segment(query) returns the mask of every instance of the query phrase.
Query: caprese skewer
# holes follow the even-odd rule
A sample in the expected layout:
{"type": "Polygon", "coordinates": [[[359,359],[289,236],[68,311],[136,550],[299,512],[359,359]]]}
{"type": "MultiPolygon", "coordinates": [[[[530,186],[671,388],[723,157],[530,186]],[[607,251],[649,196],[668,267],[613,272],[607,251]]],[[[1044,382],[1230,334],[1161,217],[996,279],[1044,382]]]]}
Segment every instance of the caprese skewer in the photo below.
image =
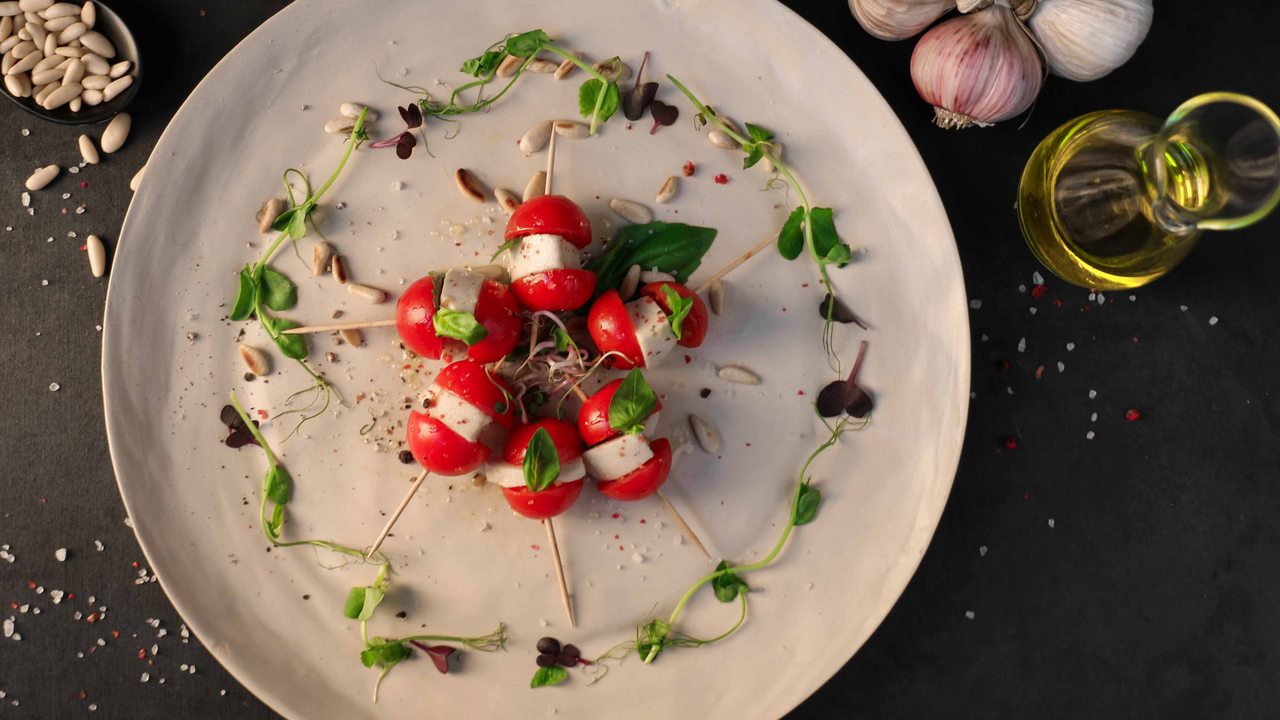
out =
{"type": "Polygon", "coordinates": [[[601,295],[591,307],[588,317],[588,329],[600,352],[608,357],[606,363],[621,369],[636,367],[652,368],[657,365],[677,346],[695,348],[701,345],[707,333],[708,315],[705,304],[699,295],[680,283],[664,281],[649,284],[640,289],[636,299],[624,304],[616,290],[611,290],[601,295]]]}
{"type": "Polygon", "coordinates": [[[547,194],[533,198],[519,205],[512,214],[504,234],[506,259],[512,283],[511,288],[521,306],[530,311],[569,311],[584,306],[592,297],[596,284],[595,272],[582,269],[582,251],[591,241],[591,227],[587,216],[577,204],[563,196],[547,194]]]}
{"type": "Polygon", "coordinates": [[[413,457],[428,471],[442,476],[455,476],[476,472],[489,458],[493,450],[480,440],[491,423],[509,430],[515,423],[510,391],[505,381],[474,360],[462,360],[449,365],[440,372],[426,393],[426,412],[411,411],[407,431],[407,441],[413,457]]]}
{"type": "Polygon", "coordinates": [[[519,304],[508,287],[479,273],[463,269],[450,269],[442,275],[430,274],[411,284],[397,302],[396,324],[400,337],[411,350],[430,359],[442,359],[448,362],[465,358],[481,363],[494,362],[506,356],[517,345],[522,327],[519,304]]]}

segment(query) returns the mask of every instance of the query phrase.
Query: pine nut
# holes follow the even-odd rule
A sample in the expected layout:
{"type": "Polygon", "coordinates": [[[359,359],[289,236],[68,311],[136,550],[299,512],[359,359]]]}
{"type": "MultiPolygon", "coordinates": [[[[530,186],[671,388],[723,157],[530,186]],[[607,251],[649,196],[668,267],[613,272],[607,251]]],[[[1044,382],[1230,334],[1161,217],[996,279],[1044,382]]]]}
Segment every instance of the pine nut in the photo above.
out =
{"type": "MultiPolygon", "coordinates": [[[[357,119],[362,111],[366,109],[366,106],[360,104],[347,102],[348,103],[342,103],[339,110],[341,115],[348,118],[357,119]]],[[[366,115],[366,123],[378,120],[378,112],[369,109],[366,115]]]]}
{"type": "Polygon", "coordinates": [[[74,39],[78,39],[82,44],[86,48],[105,59],[110,59],[114,58],[116,54],[116,50],[114,46],[106,37],[94,30],[88,30],[74,39]]]}
{"type": "Polygon", "coordinates": [[[108,76],[112,79],[117,79],[122,77],[132,68],[132,62],[125,60],[118,63],[111,65],[109,71],[108,76]]]}
{"type": "Polygon", "coordinates": [[[721,437],[717,428],[708,420],[698,415],[694,414],[689,416],[689,421],[694,434],[700,447],[708,453],[718,453],[721,447],[721,437]]]}
{"type": "Polygon", "coordinates": [[[552,132],[552,121],[544,121],[538,123],[525,133],[519,142],[519,146],[522,152],[527,156],[540,150],[546,146],[552,132]]]}
{"type": "Polygon", "coordinates": [[[85,73],[85,69],[82,61],[77,58],[71,58],[67,62],[63,79],[63,84],[78,83],[82,83],[85,73]]]}
{"type": "Polygon", "coordinates": [[[363,333],[358,329],[344,329],[340,331],[340,335],[345,342],[353,347],[360,347],[364,345],[363,333]]]}
{"type": "Polygon", "coordinates": [[[666,203],[675,195],[678,185],[678,177],[673,175],[668,177],[658,192],[655,198],[655,202],[659,204],[666,203]]]}
{"type": "Polygon", "coordinates": [[[84,78],[81,82],[82,86],[87,89],[102,91],[110,84],[111,80],[107,75],[91,75],[84,78]]]}
{"type": "Polygon", "coordinates": [[[96,23],[96,5],[90,0],[83,5],[80,14],[81,21],[89,28],[93,28],[96,23]]]}
{"type": "Polygon", "coordinates": [[[740,366],[731,365],[720,368],[717,375],[722,379],[726,381],[739,384],[754,385],[759,384],[761,379],[757,374],[740,366]]]}
{"type": "Polygon", "coordinates": [[[257,218],[258,222],[258,229],[260,234],[270,233],[275,219],[281,215],[287,209],[284,201],[279,198],[273,197],[266,200],[260,208],[257,218]]]}
{"type": "Polygon", "coordinates": [[[29,78],[26,74],[19,74],[17,75],[5,75],[4,78],[5,85],[10,94],[16,97],[30,97],[32,93],[32,87],[29,78]]]}
{"type": "Polygon", "coordinates": [[[589,127],[584,123],[573,121],[565,121],[563,120],[554,122],[554,129],[556,133],[563,137],[574,139],[581,139],[589,136],[589,127]]]}
{"type": "Polygon", "coordinates": [[[129,186],[132,191],[136,192],[143,178],[146,168],[145,164],[130,180],[129,186]]]}
{"type": "Polygon", "coordinates": [[[50,165],[36,171],[26,180],[25,184],[26,190],[35,191],[40,190],[49,184],[60,172],[60,168],[56,165],[50,165]]]}
{"type": "Polygon", "coordinates": [[[652,221],[652,213],[647,207],[629,200],[615,199],[610,200],[609,205],[614,212],[625,219],[636,224],[646,224],[652,221]]]}
{"type": "Polygon", "coordinates": [[[64,85],[60,85],[44,99],[42,106],[47,110],[55,109],[70,102],[74,98],[78,98],[82,91],[82,86],[78,83],[72,83],[64,85]]]}
{"type": "MultiPolygon", "coordinates": [[[[102,152],[109,154],[116,152],[124,144],[131,127],[131,116],[127,113],[118,113],[111,121],[104,132],[100,142],[102,152]]],[[[104,93],[104,100],[112,99],[104,93]]]]}
{"type": "Polygon", "coordinates": [[[386,292],[382,290],[368,286],[356,283],[349,283],[347,286],[348,292],[352,295],[366,302],[373,304],[379,304],[386,300],[387,296],[386,292]]]}
{"type": "Polygon", "coordinates": [[[726,299],[726,291],[725,286],[721,280],[717,279],[711,283],[709,291],[710,304],[713,314],[718,316],[723,315],[726,299]]]}
{"type": "Polygon", "coordinates": [[[546,175],[545,171],[537,171],[527,184],[522,197],[523,202],[527,202],[533,198],[545,194],[546,175]]]}
{"type": "Polygon", "coordinates": [[[251,372],[255,375],[261,377],[270,373],[270,362],[268,356],[260,350],[249,345],[241,344],[238,349],[242,359],[251,372]]]}
{"type": "Polygon", "coordinates": [[[354,128],[356,120],[351,118],[342,117],[329,121],[324,127],[324,131],[329,134],[346,134],[351,132],[354,128]]]}
{"type": "Polygon", "coordinates": [[[329,243],[322,241],[316,244],[313,249],[312,268],[313,272],[313,276],[318,277],[329,271],[331,261],[334,255],[333,248],[329,243]]]}
{"type": "Polygon", "coordinates": [[[455,173],[455,181],[459,190],[464,196],[476,202],[485,202],[486,195],[483,189],[473,175],[467,170],[463,168],[459,168],[455,173]]]}
{"type": "Polygon", "coordinates": [[[87,52],[81,58],[85,65],[88,73],[92,75],[108,75],[110,70],[110,64],[102,57],[92,52],[87,52]]]}
{"type": "Polygon", "coordinates": [[[89,235],[86,240],[86,249],[90,265],[92,276],[96,278],[102,277],[105,273],[106,263],[106,253],[104,245],[100,239],[95,235],[89,235]]]}
{"type": "Polygon", "coordinates": [[[78,140],[78,144],[80,152],[84,161],[90,164],[97,164],[100,159],[98,151],[90,137],[86,135],[81,135],[78,140]]]}
{"type": "Polygon", "coordinates": [[[618,289],[619,296],[624,302],[633,298],[639,286],[641,273],[641,269],[639,265],[633,264],[629,269],[618,289]]]}
{"type": "Polygon", "coordinates": [[[339,284],[343,285],[347,284],[349,280],[347,265],[344,257],[340,255],[334,255],[330,262],[332,278],[339,284]]]}
{"type": "Polygon", "coordinates": [[[520,200],[512,193],[502,188],[498,188],[494,190],[495,197],[499,204],[508,215],[512,214],[520,204],[520,200]]]}
{"type": "Polygon", "coordinates": [[[103,93],[104,101],[110,101],[116,97],[133,83],[133,76],[126,75],[111,82],[107,87],[103,89],[103,93]]]}
{"type": "Polygon", "coordinates": [[[500,64],[495,73],[498,78],[506,78],[515,74],[518,69],[523,63],[526,58],[522,58],[508,55],[500,64]]]}
{"type": "Polygon", "coordinates": [[[24,12],[29,12],[34,13],[48,9],[54,4],[54,0],[19,0],[18,4],[20,9],[24,12]]]}
{"type": "Polygon", "coordinates": [[[102,90],[91,89],[85,88],[82,93],[82,98],[85,104],[91,106],[99,105],[103,100],[102,90]]]}

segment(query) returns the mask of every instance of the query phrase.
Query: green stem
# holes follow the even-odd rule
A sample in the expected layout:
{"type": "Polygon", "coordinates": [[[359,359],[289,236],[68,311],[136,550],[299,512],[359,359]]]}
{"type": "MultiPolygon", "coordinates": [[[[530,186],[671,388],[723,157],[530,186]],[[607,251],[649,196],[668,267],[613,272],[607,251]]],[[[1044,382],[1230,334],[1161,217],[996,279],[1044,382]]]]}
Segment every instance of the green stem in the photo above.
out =
{"type": "MultiPolygon", "coordinates": [[[[317,202],[335,181],[343,169],[357,143],[353,140],[348,143],[348,146],[337,168],[324,185],[316,192],[314,196],[308,198],[309,201],[317,202]]],[[[352,130],[352,136],[358,134],[363,128],[364,120],[369,109],[363,108],[352,130]]]]}
{"type": "Polygon", "coordinates": [[[603,75],[567,51],[549,43],[544,44],[541,48],[559,55],[569,60],[602,82],[601,90],[597,97],[596,104],[592,115],[589,133],[595,136],[599,122],[599,111],[610,83],[603,75]]]}
{"type": "Polygon", "coordinates": [[[252,420],[238,402],[234,390],[230,394],[230,399],[234,408],[248,429],[264,450],[269,462],[270,468],[274,470],[276,467],[276,459],[266,440],[252,420]]]}

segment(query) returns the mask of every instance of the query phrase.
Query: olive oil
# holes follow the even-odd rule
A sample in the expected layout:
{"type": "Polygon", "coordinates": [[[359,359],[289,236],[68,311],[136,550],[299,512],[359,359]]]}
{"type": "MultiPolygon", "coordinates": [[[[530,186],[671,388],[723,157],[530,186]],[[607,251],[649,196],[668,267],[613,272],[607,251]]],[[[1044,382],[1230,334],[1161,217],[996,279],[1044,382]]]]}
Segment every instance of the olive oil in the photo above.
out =
{"type": "Polygon", "coordinates": [[[1167,138],[1157,158],[1156,147],[1163,120],[1143,113],[1113,110],[1089,114],[1063,125],[1040,144],[1028,162],[1021,181],[1017,208],[1024,237],[1037,259],[1062,279],[1084,287],[1113,290],[1139,287],[1165,274],[1187,255],[1202,233],[1192,226],[1176,227],[1182,214],[1208,215],[1226,202],[1225,192],[1214,192],[1215,162],[1177,135],[1167,138]],[[1163,197],[1156,185],[1164,181],[1163,197]],[[1158,222],[1153,214],[1164,213],[1158,222]]]}

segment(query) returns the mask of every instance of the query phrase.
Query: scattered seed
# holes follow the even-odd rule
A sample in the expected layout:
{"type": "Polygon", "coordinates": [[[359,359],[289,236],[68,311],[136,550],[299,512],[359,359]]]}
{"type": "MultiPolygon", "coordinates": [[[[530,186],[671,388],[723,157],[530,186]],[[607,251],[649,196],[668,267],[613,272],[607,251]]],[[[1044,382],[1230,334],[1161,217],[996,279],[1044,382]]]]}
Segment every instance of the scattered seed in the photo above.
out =
{"type": "MultiPolygon", "coordinates": [[[[768,173],[774,173],[778,170],[767,155],[761,158],[759,165],[768,173]]],[[[769,141],[773,144],[772,154],[781,161],[783,150],[783,146],[781,142],[775,141],[769,141]]]]}
{"type": "Polygon", "coordinates": [[[318,277],[330,271],[330,264],[334,254],[333,247],[328,243],[324,241],[320,241],[314,246],[313,250],[312,267],[314,276],[318,277]]]}
{"type": "Polygon", "coordinates": [[[86,240],[86,249],[93,277],[97,278],[104,276],[106,265],[106,253],[104,245],[100,239],[95,235],[89,235],[86,240]]]}
{"type": "Polygon", "coordinates": [[[129,184],[130,190],[135,192],[140,184],[146,168],[145,164],[131,179],[129,184]]]}
{"type": "Polygon", "coordinates": [[[638,288],[642,271],[639,265],[633,265],[629,269],[618,289],[619,295],[624,302],[631,299],[635,294],[638,288]]]}
{"type": "Polygon", "coordinates": [[[586,124],[574,121],[561,120],[557,121],[553,124],[554,130],[558,135],[571,139],[581,139],[589,137],[589,128],[586,124]]]}
{"type": "MultiPolygon", "coordinates": [[[[577,66],[573,61],[566,58],[558,67],[553,76],[557,80],[561,80],[574,70],[577,66]]],[[[581,59],[581,53],[577,51],[573,51],[571,54],[576,58],[581,59]]]]}
{"type": "Polygon", "coordinates": [[[272,197],[263,203],[259,211],[258,218],[259,223],[258,227],[259,233],[264,234],[272,231],[272,225],[275,219],[286,210],[285,202],[281,198],[272,197]]]}
{"type": "Polygon", "coordinates": [[[537,171],[527,184],[522,197],[523,202],[527,202],[533,198],[545,194],[546,175],[545,171],[537,171]]]}
{"type": "Polygon", "coordinates": [[[56,165],[48,165],[32,174],[25,182],[25,187],[31,191],[36,191],[41,189],[48,185],[58,175],[60,168],[56,165]]]}
{"type": "Polygon", "coordinates": [[[722,315],[725,308],[726,294],[725,286],[721,280],[717,279],[712,282],[709,291],[710,304],[713,314],[718,316],[722,315]]]}
{"type": "Polygon", "coordinates": [[[251,372],[257,376],[264,376],[270,373],[270,361],[267,355],[260,350],[247,344],[241,344],[239,347],[239,353],[242,359],[251,372]]]}
{"type": "Polygon", "coordinates": [[[713,130],[708,133],[708,138],[712,144],[718,147],[726,149],[738,149],[741,145],[725,132],[718,130],[713,130]]]}
{"type": "Polygon", "coordinates": [[[653,283],[668,282],[675,282],[675,277],[668,273],[654,270],[642,271],[639,278],[640,282],[646,285],[653,283]]]}
{"type": "Polygon", "coordinates": [[[523,63],[525,58],[508,55],[500,64],[496,71],[497,78],[506,78],[514,75],[523,63]]]}
{"type": "Polygon", "coordinates": [[[718,375],[721,379],[726,381],[739,384],[754,385],[759,384],[761,379],[757,374],[740,366],[730,365],[719,368],[718,375]]]}
{"type": "Polygon", "coordinates": [[[330,259],[331,272],[333,279],[339,284],[344,285],[348,283],[349,277],[346,262],[344,256],[339,255],[335,255],[330,259]]]}
{"type": "Polygon", "coordinates": [[[536,124],[523,135],[519,142],[520,149],[527,156],[540,150],[547,145],[553,129],[552,121],[547,120],[536,124]]]}
{"type": "Polygon", "coordinates": [[[484,202],[486,196],[483,189],[473,175],[467,170],[463,168],[459,168],[455,174],[455,179],[458,189],[464,196],[477,202],[484,202]]]}
{"type": "Polygon", "coordinates": [[[552,61],[540,59],[534,59],[529,65],[527,70],[537,73],[548,74],[556,73],[560,65],[552,61]]]}
{"type": "MultiPolygon", "coordinates": [[[[357,119],[362,111],[366,110],[366,106],[355,103],[346,102],[341,104],[339,110],[341,115],[347,118],[357,119]]],[[[370,122],[378,120],[378,112],[369,109],[366,115],[366,121],[370,122]]]]}
{"type": "Polygon", "coordinates": [[[325,132],[329,134],[349,134],[354,128],[356,121],[354,118],[342,117],[329,121],[324,127],[325,132]]]}
{"type": "Polygon", "coordinates": [[[635,224],[646,224],[652,221],[652,213],[647,207],[635,202],[616,198],[609,201],[609,205],[612,210],[621,217],[635,224]]]}
{"type": "Polygon", "coordinates": [[[385,291],[358,283],[349,283],[347,286],[348,292],[352,295],[366,302],[373,304],[378,304],[384,302],[388,296],[385,291]]]}
{"type": "Polygon", "coordinates": [[[610,59],[612,60],[601,61],[592,65],[592,69],[604,76],[608,82],[617,82],[624,81],[631,76],[632,73],[629,67],[627,66],[618,59],[610,59]]]}
{"type": "Polygon", "coordinates": [[[660,189],[655,197],[655,203],[662,204],[668,202],[675,195],[678,185],[678,177],[674,175],[668,177],[660,189]]]}
{"type": "Polygon", "coordinates": [[[341,338],[348,344],[354,347],[358,347],[363,346],[364,342],[362,332],[358,329],[344,329],[340,331],[341,338]]]}
{"type": "Polygon", "coordinates": [[[721,447],[721,437],[717,428],[708,420],[696,414],[689,415],[689,421],[699,446],[708,453],[717,453],[721,447]]]}
{"type": "MultiPolygon", "coordinates": [[[[122,112],[115,116],[104,131],[100,141],[102,153],[112,154],[121,148],[125,142],[131,129],[131,115],[122,112]]],[[[111,90],[111,85],[104,92],[104,100],[110,100],[113,96],[108,96],[111,90]]],[[[131,75],[111,83],[114,85],[119,82],[132,81],[131,75]]]]}
{"type": "Polygon", "coordinates": [[[494,193],[495,197],[500,206],[510,216],[520,204],[520,200],[511,192],[502,188],[495,188],[494,193]]]}

